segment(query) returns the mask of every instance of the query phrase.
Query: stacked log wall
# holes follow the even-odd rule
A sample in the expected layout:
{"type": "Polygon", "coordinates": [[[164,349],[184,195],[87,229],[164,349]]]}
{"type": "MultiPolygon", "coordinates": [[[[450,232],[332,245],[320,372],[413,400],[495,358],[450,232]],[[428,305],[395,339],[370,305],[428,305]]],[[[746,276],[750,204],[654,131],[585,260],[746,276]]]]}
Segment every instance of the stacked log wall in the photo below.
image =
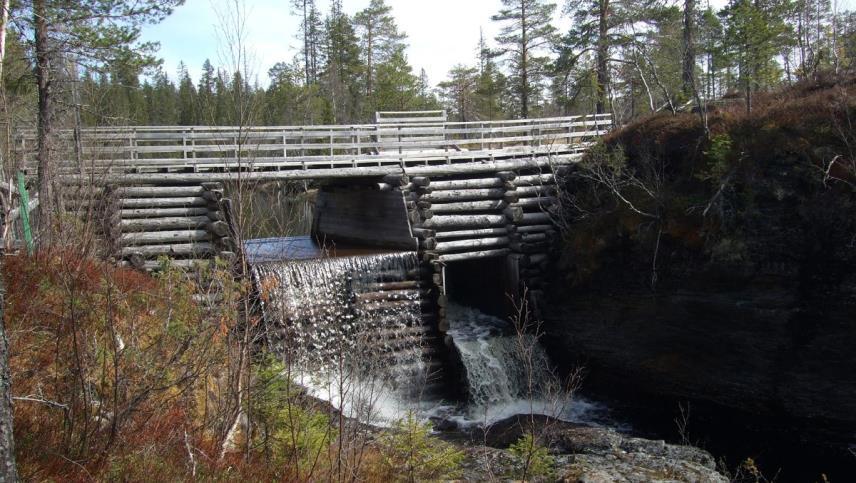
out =
{"type": "Polygon", "coordinates": [[[231,262],[235,260],[238,248],[234,240],[233,225],[231,221],[231,200],[224,197],[222,183],[204,183],[195,185],[108,187],[111,201],[110,212],[103,215],[106,222],[105,234],[109,245],[114,251],[115,258],[123,264],[150,271],[161,267],[160,257],[168,257],[172,266],[184,268],[190,267],[199,260],[220,258],[231,262]]]}

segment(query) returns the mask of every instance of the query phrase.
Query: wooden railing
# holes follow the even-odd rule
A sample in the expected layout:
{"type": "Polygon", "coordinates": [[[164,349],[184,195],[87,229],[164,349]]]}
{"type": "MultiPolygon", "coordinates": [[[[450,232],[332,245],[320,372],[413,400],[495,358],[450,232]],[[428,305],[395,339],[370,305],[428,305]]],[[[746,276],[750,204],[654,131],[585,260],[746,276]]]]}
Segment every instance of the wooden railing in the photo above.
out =
{"type": "MultiPolygon", "coordinates": [[[[422,122],[391,123],[386,120],[379,124],[356,125],[244,127],[176,126],[131,126],[83,129],[79,149],[75,150],[72,131],[60,132],[63,159],[58,170],[62,174],[99,173],[117,173],[199,172],[231,170],[264,171],[357,168],[392,166],[409,167],[488,160],[492,161],[518,157],[576,153],[587,147],[598,136],[603,135],[611,124],[609,114],[524,120],[472,122],[444,122],[431,120],[422,122]]],[[[14,145],[21,165],[30,174],[36,174],[34,130],[18,132],[14,145]]]]}

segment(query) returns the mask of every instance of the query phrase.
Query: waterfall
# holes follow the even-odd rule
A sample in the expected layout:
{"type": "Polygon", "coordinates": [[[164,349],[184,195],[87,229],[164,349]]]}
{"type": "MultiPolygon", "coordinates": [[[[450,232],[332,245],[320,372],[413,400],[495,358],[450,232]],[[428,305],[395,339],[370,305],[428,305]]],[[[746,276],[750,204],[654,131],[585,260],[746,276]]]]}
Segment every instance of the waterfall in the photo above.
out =
{"type": "Polygon", "coordinates": [[[547,356],[536,337],[530,334],[517,334],[511,323],[473,308],[450,303],[447,308],[447,316],[450,326],[449,334],[460,357],[468,392],[468,402],[467,415],[458,421],[498,420],[514,414],[531,412],[560,417],[566,415],[570,396],[564,393],[551,369],[547,356]]]}
{"type": "Polygon", "coordinates": [[[418,260],[414,252],[399,252],[346,257],[271,262],[254,265],[253,274],[258,291],[271,348],[285,360],[298,366],[300,370],[315,373],[342,371],[341,365],[387,379],[398,385],[413,384],[413,378],[424,371],[421,346],[421,307],[418,286],[414,279],[418,277],[418,260]]]}

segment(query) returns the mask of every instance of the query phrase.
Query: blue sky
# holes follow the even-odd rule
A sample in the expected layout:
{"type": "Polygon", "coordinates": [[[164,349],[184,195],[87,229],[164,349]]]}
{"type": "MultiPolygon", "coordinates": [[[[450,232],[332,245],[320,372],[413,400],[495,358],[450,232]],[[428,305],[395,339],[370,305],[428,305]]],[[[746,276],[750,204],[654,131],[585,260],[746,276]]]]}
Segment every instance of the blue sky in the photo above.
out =
{"type": "MultiPolygon", "coordinates": [[[[408,34],[408,57],[416,72],[425,68],[431,82],[435,84],[443,79],[451,67],[459,63],[474,63],[480,27],[484,30],[485,37],[491,42],[499,27],[489,19],[501,6],[501,0],[387,0],[401,29],[408,34]]],[[[198,79],[200,68],[206,57],[215,65],[228,65],[219,53],[218,16],[214,11],[226,9],[235,0],[186,0],[186,4],[180,7],[161,24],[144,27],[143,40],[159,41],[161,45],[160,55],[164,60],[164,70],[174,79],[179,62],[185,61],[194,79],[198,79]]],[[[277,61],[290,61],[299,50],[300,42],[296,37],[298,26],[298,17],[292,13],[290,0],[243,0],[247,13],[248,49],[253,55],[252,69],[261,85],[268,84],[267,70],[277,61]]],[[[352,14],[364,8],[370,0],[342,0],[346,13],[352,14]]],[[[856,8],[856,0],[838,0],[839,10],[856,8]]],[[[569,20],[560,15],[559,7],[554,24],[563,29],[569,25],[569,20]]],[[[329,0],[317,0],[322,12],[328,12],[329,0]]],[[[722,5],[726,0],[710,0],[711,5],[722,5]]]]}

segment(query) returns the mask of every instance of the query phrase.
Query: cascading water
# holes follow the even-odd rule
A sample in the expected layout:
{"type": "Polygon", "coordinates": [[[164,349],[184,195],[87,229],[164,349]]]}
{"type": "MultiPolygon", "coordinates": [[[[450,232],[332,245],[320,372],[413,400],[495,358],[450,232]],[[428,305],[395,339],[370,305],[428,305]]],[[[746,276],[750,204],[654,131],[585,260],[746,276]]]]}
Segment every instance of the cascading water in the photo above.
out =
{"type": "Polygon", "coordinates": [[[271,348],[285,360],[302,371],[313,373],[329,373],[342,370],[343,364],[350,370],[382,378],[394,386],[406,386],[416,383],[413,379],[424,373],[420,340],[421,316],[419,290],[407,282],[411,274],[418,270],[418,261],[414,252],[401,252],[347,257],[271,262],[254,265],[253,273],[261,302],[271,348]],[[391,284],[397,290],[388,290],[391,284]]]}
{"type": "Polygon", "coordinates": [[[449,303],[446,314],[450,327],[448,337],[460,359],[468,398],[465,404],[435,399],[436,393],[422,391],[427,385],[426,344],[423,336],[436,330],[422,322],[418,257],[412,252],[371,254],[345,257],[295,259],[280,261],[269,255],[265,243],[282,244],[260,240],[252,246],[253,273],[267,330],[269,347],[286,362],[291,375],[314,396],[328,400],[351,417],[377,424],[387,424],[401,418],[409,411],[415,411],[425,417],[455,421],[461,425],[489,423],[516,414],[537,413],[572,420],[586,419],[595,406],[575,398],[572,404],[559,388],[546,356],[535,336],[515,334],[510,323],[471,308],[449,303]]]}
{"type": "Polygon", "coordinates": [[[516,334],[509,323],[496,317],[485,314],[475,309],[455,304],[448,304],[447,315],[450,325],[449,333],[462,362],[468,389],[469,402],[477,406],[483,406],[523,399],[539,398],[555,388],[555,382],[546,355],[535,337],[529,334],[516,334]]]}

